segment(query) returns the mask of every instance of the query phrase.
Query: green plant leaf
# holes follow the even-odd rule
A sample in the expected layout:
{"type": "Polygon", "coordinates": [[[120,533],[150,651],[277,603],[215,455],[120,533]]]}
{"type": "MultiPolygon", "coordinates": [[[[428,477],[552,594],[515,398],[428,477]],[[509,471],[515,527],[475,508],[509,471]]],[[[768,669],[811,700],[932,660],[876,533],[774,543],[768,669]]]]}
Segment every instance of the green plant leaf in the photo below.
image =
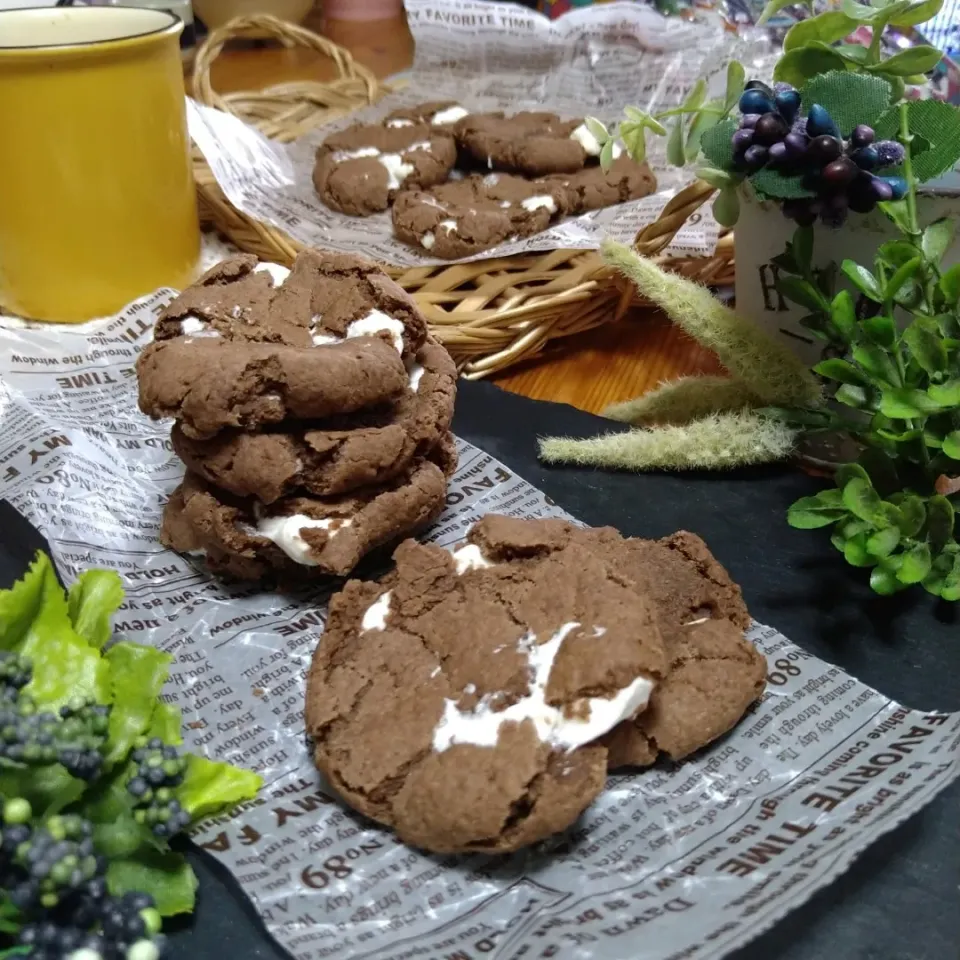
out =
{"type": "Polygon", "coordinates": [[[882,291],[877,280],[869,270],[853,261],[848,259],[842,262],[841,270],[853,285],[862,293],[875,302],[881,303],[883,299],[882,291]]]}
{"type": "Polygon", "coordinates": [[[882,503],[881,499],[869,481],[859,477],[855,477],[846,484],[842,491],[842,500],[845,507],[856,516],[863,520],[878,526],[883,525],[882,503]]]}
{"type": "MultiPolygon", "coordinates": [[[[918,182],[926,182],[953,168],[960,158],[960,117],[956,108],[938,99],[911,100],[906,108],[909,128],[912,134],[929,144],[928,148],[917,153],[915,143],[911,153],[913,173],[918,182]]],[[[875,125],[877,139],[896,139],[900,124],[899,111],[894,107],[887,111],[875,125]]]]}
{"type": "Polygon", "coordinates": [[[930,574],[923,580],[923,586],[928,592],[947,600],[960,600],[960,553],[953,553],[945,551],[936,556],[933,561],[930,574]]]}
{"type": "Polygon", "coordinates": [[[944,0],[922,0],[922,2],[911,3],[905,11],[894,16],[889,22],[892,26],[916,26],[927,22],[937,15],[942,7],[944,0]]]}
{"type": "Polygon", "coordinates": [[[893,318],[889,313],[883,312],[863,320],[861,326],[868,339],[879,346],[887,350],[891,349],[895,345],[897,334],[893,318]]]}
{"type": "Polygon", "coordinates": [[[890,526],[878,531],[868,538],[865,545],[867,552],[879,559],[887,556],[895,550],[900,542],[901,533],[898,527],[890,526]]]}
{"type": "Polygon", "coordinates": [[[854,342],[857,335],[857,325],[854,301],[849,291],[843,290],[836,295],[831,304],[831,318],[835,327],[848,344],[854,342]]]}
{"type": "Polygon", "coordinates": [[[918,318],[903,332],[903,338],[913,358],[927,374],[934,375],[946,370],[948,363],[947,351],[942,338],[937,330],[931,327],[930,322],[924,318],[918,318]]]}
{"type": "Polygon", "coordinates": [[[892,419],[911,419],[924,416],[939,411],[942,407],[923,390],[903,387],[883,391],[880,406],[880,411],[883,415],[892,419]]]}
{"type": "Polygon", "coordinates": [[[728,186],[719,191],[713,202],[712,209],[715,218],[721,226],[730,227],[734,226],[739,218],[740,208],[739,196],[736,187],[728,186]]]}
{"type": "Polygon", "coordinates": [[[188,757],[188,764],[183,783],[175,791],[175,796],[195,821],[219,811],[233,807],[238,803],[255,797],[262,784],[262,778],[255,773],[224,763],[215,762],[193,754],[188,757]]]}
{"type": "Polygon", "coordinates": [[[953,537],[955,522],[955,510],[950,501],[944,496],[938,494],[930,498],[927,503],[927,527],[928,537],[935,552],[939,553],[953,537]]]}
{"type": "Polygon", "coordinates": [[[919,45],[882,60],[877,64],[868,64],[864,67],[867,71],[894,76],[907,77],[917,74],[923,74],[934,69],[942,58],[942,52],[933,47],[928,45],[919,45]]]}
{"type": "Polygon", "coordinates": [[[960,552],[953,554],[952,566],[949,571],[945,576],[940,591],[940,595],[943,600],[954,602],[960,601],[960,552]]]}
{"type": "Polygon", "coordinates": [[[784,276],[777,279],[776,286],[779,292],[790,301],[797,303],[810,310],[821,310],[827,305],[817,289],[807,281],[795,276],[784,276]]]}
{"type": "Polygon", "coordinates": [[[818,41],[828,44],[844,39],[856,30],[858,22],[841,11],[828,11],[798,22],[788,30],[783,42],[783,51],[788,52],[818,41]]]}
{"type": "Polygon", "coordinates": [[[903,552],[901,564],[897,573],[897,577],[902,584],[912,585],[922,582],[930,573],[932,562],[930,547],[926,542],[915,544],[903,552]]]}
{"type": "Polygon", "coordinates": [[[891,596],[904,589],[904,585],[897,579],[897,566],[895,557],[888,557],[883,561],[871,572],[870,585],[874,592],[883,596],[891,596]]]}
{"type": "Polygon", "coordinates": [[[167,744],[174,745],[182,745],[182,719],[180,709],[174,705],[160,702],[156,707],[151,718],[150,725],[145,735],[149,739],[157,736],[167,744]]]}
{"type": "Polygon", "coordinates": [[[761,26],[767,23],[769,19],[784,9],[797,5],[797,0],[769,0],[757,21],[757,26],[761,26]]]}
{"type": "Polygon", "coordinates": [[[940,407],[946,408],[956,406],[960,406],[960,379],[954,379],[938,385],[931,385],[928,389],[928,393],[931,399],[940,407]]]}
{"type": "Polygon", "coordinates": [[[910,217],[905,199],[899,201],[891,201],[878,204],[878,208],[894,223],[903,234],[909,235],[911,231],[910,217]]]}
{"type": "Polygon", "coordinates": [[[833,50],[813,47],[802,47],[785,53],[777,62],[774,72],[774,80],[788,83],[799,89],[808,81],[819,75],[847,68],[843,58],[833,50]]]}
{"type": "Polygon", "coordinates": [[[953,219],[944,217],[932,222],[922,233],[922,250],[927,259],[936,264],[940,262],[953,241],[955,230],[953,219]]]}
{"type": "MultiPolygon", "coordinates": [[[[685,142],[685,158],[688,163],[694,161],[699,154],[702,137],[705,132],[720,122],[721,118],[720,114],[703,109],[694,115],[685,142]]],[[[712,100],[708,105],[724,106],[721,102],[712,100]]]]}
{"type": "Polygon", "coordinates": [[[832,358],[820,362],[813,367],[814,372],[821,376],[841,383],[865,386],[870,386],[871,382],[869,378],[864,372],[847,361],[837,358],[832,358]]]}
{"type": "Polygon", "coordinates": [[[107,873],[107,881],[110,892],[116,897],[133,891],[147,893],[154,897],[158,911],[163,917],[192,912],[195,904],[195,893],[198,884],[196,876],[182,854],[171,852],[163,853],[144,846],[134,857],[110,861],[107,873]]]}
{"type": "Polygon", "coordinates": [[[593,137],[600,143],[604,143],[610,136],[608,129],[600,120],[592,116],[584,117],[584,124],[593,137]]]}
{"type": "Polygon", "coordinates": [[[899,505],[900,518],[899,523],[900,531],[904,537],[914,537],[919,533],[927,519],[926,509],[922,500],[914,494],[907,494],[899,505]]]}
{"type": "Polygon", "coordinates": [[[736,181],[734,176],[727,172],[708,167],[701,167],[696,170],[697,177],[717,189],[722,189],[728,186],[735,185],[736,181]]]}
{"type": "Polygon", "coordinates": [[[920,272],[922,265],[922,258],[916,257],[899,267],[885,284],[883,293],[885,301],[892,302],[906,284],[920,272]]]}
{"type": "Polygon", "coordinates": [[[724,105],[727,113],[735,107],[744,89],[746,76],[745,69],[742,64],[734,60],[728,64],[726,78],[724,105]]]}
{"type": "Polygon", "coordinates": [[[870,477],[867,471],[858,463],[847,463],[839,466],[835,473],[834,479],[837,486],[841,491],[852,479],[860,479],[870,484],[870,477]]]}
{"type": "Polygon", "coordinates": [[[808,271],[812,269],[812,262],[814,237],[812,227],[797,227],[790,241],[790,250],[797,264],[808,271]]]}
{"type": "Polygon", "coordinates": [[[843,548],[844,557],[847,563],[856,567],[868,567],[873,566],[879,561],[866,549],[867,534],[861,533],[845,541],[843,548]]]}
{"type": "Polygon", "coordinates": [[[106,758],[107,764],[112,765],[124,759],[132,748],[135,740],[147,731],[173,659],[170,655],[152,647],[126,642],[121,642],[112,646],[105,655],[110,668],[113,697],[113,707],[110,714],[106,758]]]}
{"type": "MultiPolygon", "coordinates": [[[[842,134],[847,137],[857,124],[873,125],[890,106],[892,95],[890,84],[884,78],[861,73],[848,72],[845,64],[843,69],[825,73],[812,79],[801,88],[802,103],[807,111],[814,102],[826,109],[842,134]]],[[[844,14],[831,13],[820,15],[845,17],[844,14]]],[[[791,31],[813,20],[798,23],[791,31]]]]}
{"type": "Polygon", "coordinates": [[[704,133],[701,139],[701,152],[713,169],[732,170],[733,166],[733,156],[732,137],[737,128],[737,121],[732,118],[727,118],[704,133]]]}
{"type": "Polygon", "coordinates": [[[892,240],[881,245],[877,251],[877,259],[890,265],[894,270],[918,256],[915,245],[903,240],[892,240]]]}
{"type": "Polygon", "coordinates": [[[869,58],[869,53],[868,48],[860,44],[854,43],[849,44],[838,44],[832,48],[844,59],[857,65],[865,63],[869,58]]]}
{"type": "Polygon", "coordinates": [[[768,166],[749,176],[750,182],[757,192],[764,196],[779,199],[793,199],[815,197],[815,192],[804,186],[804,176],[800,174],[786,174],[768,166]]]}
{"type": "Polygon", "coordinates": [[[609,170],[615,158],[614,153],[615,141],[612,138],[602,145],[599,157],[600,168],[606,171],[609,170]]]}
{"type": "Polygon", "coordinates": [[[82,572],[68,592],[68,614],[76,632],[95,648],[102,649],[112,635],[111,618],[123,601],[124,593],[121,579],[115,571],[94,569],[82,572]]]}
{"type": "Polygon", "coordinates": [[[943,453],[951,459],[960,461],[960,430],[954,430],[943,439],[942,448],[943,453]]]}
{"type": "Polygon", "coordinates": [[[888,353],[880,347],[870,344],[863,344],[855,347],[851,353],[856,363],[879,382],[892,386],[899,386],[899,374],[896,367],[888,353]]]}
{"type": "Polygon", "coordinates": [[[815,529],[827,526],[845,516],[847,512],[839,490],[829,490],[814,496],[805,497],[798,500],[789,507],[787,517],[789,525],[797,529],[815,529]]]}
{"type": "Polygon", "coordinates": [[[862,387],[851,384],[843,384],[837,391],[835,395],[835,400],[840,403],[855,409],[861,410],[865,409],[869,406],[870,400],[869,396],[866,390],[862,387]]]}
{"type": "Polygon", "coordinates": [[[682,167],[686,161],[684,150],[684,138],[683,117],[677,117],[673,120],[667,140],[666,150],[666,154],[668,162],[675,166],[682,167]]]}
{"type": "Polygon", "coordinates": [[[955,306],[960,300],[960,262],[945,270],[939,279],[939,287],[950,306],[955,306]]]}
{"type": "Polygon", "coordinates": [[[643,163],[646,157],[646,146],[645,127],[641,124],[633,122],[624,122],[619,129],[620,137],[629,156],[638,163],[643,163]]]}

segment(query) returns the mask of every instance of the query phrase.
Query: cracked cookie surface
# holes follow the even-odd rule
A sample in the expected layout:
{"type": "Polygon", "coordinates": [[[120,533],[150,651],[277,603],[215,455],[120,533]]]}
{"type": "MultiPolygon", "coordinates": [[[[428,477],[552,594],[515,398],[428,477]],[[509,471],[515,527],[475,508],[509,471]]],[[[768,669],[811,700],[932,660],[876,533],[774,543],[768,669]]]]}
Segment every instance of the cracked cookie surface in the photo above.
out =
{"type": "Polygon", "coordinates": [[[396,194],[403,187],[428,187],[444,181],[456,162],[457,148],[450,131],[446,126],[425,123],[393,125],[377,124],[355,125],[329,136],[317,151],[313,175],[314,186],[321,200],[330,208],[349,215],[364,216],[386,210],[396,194]]]}
{"type": "Polygon", "coordinates": [[[396,568],[380,583],[350,581],[334,599],[307,679],[306,728],[315,741],[315,763],[352,807],[394,828],[403,841],[436,852],[515,850],[568,827],[604,787],[607,757],[597,739],[644,704],[667,664],[652,604],[595,549],[587,549],[561,533],[543,545],[542,522],[488,516],[473,526],[466,543],[453,552],[405,541],[395,552],[396,568]]]}
{"type": "Polygon", "coordinates": [[[404,363],[412,365],[426,337],[426,323],[411,297],[371,262],[356,256],[303,251],[289,270],[276,264],[266,264],[249,255],[233,257],[217,265],[167,306],[156,323],[153,342],[137,360],[140,408],[153,418],[176,417],[183,435],[198,439],[211,437],[226,427],[251,430],[286,420],[314,419],[349,413],[394,400],[407,392],[409,375],[404,363]]]}
{"type": "Polygon", "coordinates": [[[421,191],[404,191],[398,195],[392,211],[394,229],[398,238],[430,255],[446,259],[468,256],[507,241],[529,236],[546,229],[553,220],[567,209],[568,190],[559,183],[533,182],[510,174],[492,173],[485,175],[474,175],[421,191]]]}
{"type": "Polygon", "coordinates": [[[657,180],[647,163],[639,164],[624,154],[613,161],[609,169],[605,171],[598,165],[592,165],[574,173],[553,175],[536,182],[549,186],[561,186],[566,189],[568,197],[568,212],[575,215],[648,196],[656,191],[657,180]]]}
{"type": "Polygon", "coordinates": [[[456,369],[445,348],[429,339],[420,349],[408,372],[409,387],[393,403],[319,422],[292,431],[287,427],[255,433],[223,431],[210,440],[193,440],[177,425],[171,434],[175,452],[195,474],[236,496],[252,496],[268,504],[299,489],[316,496],[331,496],[393,479],[416,458],[425,456],[448,430],[452,419],[456,386],[456,369]]]}
{"type": "Polygon", "coordinates": [[[204,552],[210,569],[241,579],[260,580],[274,572],[283,578],[299,579],[316,574],[345,576],[370,552],[408,536],[435,520],[444,509],[447,479],[456,468],[456,447],[449,433],[430,452],[429,457],[415,463],[389,483],[330,498],[286,497],[266,507],[249,498],[236,498],[212,488],[196,475],[188,473],[165,506],[161,527],[160,542],[180,552],[204,552]]]}
{"type": "Polygon", "coordinates": [[[571,173],[582,169],[589,158],[599,156],[599,145],[583,124],[582,119],[564,120],[554,113],[525,111],[512,115],[497,113],[472,113],[456,123],[454,133],[458,146],[482,168],[515,172],[537,177],[557,173],[571,173]]]}

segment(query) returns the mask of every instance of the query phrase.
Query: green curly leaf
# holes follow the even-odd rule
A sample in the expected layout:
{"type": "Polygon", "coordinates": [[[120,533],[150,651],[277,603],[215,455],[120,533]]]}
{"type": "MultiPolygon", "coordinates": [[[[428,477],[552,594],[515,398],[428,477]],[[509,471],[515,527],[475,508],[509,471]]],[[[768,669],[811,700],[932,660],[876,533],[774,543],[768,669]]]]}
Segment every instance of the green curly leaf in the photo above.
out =
{"type": "Polygon", "coordinates": [[[941,495],[937,495],[930,498],[927,504],[927,522],[928,536],[935,551],[940,552],[953,538],[955,522],[955,511],[953,506],[947,498],[941,495]]]}
{"type": "Polygon", "coordinates": [[[872,572],[870,579],[870,585],[874,592],[883,596],[891,596],[904,589],[905,585],[898,579],[897,574],[899,566],[899,556],[886,557],[872,572]]]}
{"type": "Polygon", "coordinates": [[[845,516],[847,511],[842,501],[840,490],[828,490],[815,496],[805,497],[798,500],[788,509],[787,518],[789,525],[797,529],[815,529],[830,525],[845,516]]]}
{"type": "Polygon", "coordinates": [[[866,551],[878,559],[888,556],[895,550],[900,542],[901,534],[899,528],[892,526],[883,529],[868,537],[866,544],[866,551]]]}
{"type": "Polygon", "coordinates": [[[882,501],[870,482],[862,478],[856,477],[845,485],[842,491],[842,501],[845,507],[856,516],[863,520],[878,526],[883,525],[882,501]]]}
{"type": "Polygon", "coordinates": [[[917,74],[923,74],[934,69],[943,57],[941,51],[929,45],[919,45],[882,60],[876,64],[866,64],[865,69],[875,74],[904,77],[911,77],[917,74]]]}
{"type": "Polygon", "coordinates": [[[847,136],[857,124],[873,125],[890,106],[893,92],[889,82],[880,77],[840,70],[826,73],[812,79],[801,88],[801,98],[805,110],[815,103],[819,104],[827,110],[842,134],[847,136]]]}
{"type": "Polygon", "coordinates": [[[803,47],[786,52],[778,62],[774,71],[774,79],[779,82],[787,82],[800,89],[808,81],[815,77],[833,71],[846,69],[846,61],[838,54],[830,48],[803,47]]]}
{"type": "MultiPolygon", "coordinates": [[[[913,172],[918,182],[926,182],[953,168],[960,158],[960,117],[956,108],[938,99],[912,100],[906,107],[910,132],[926,142],[914,144],[911,153],[913,172]]],[[[874,124],[877,139],[895,139],[901,125],[898,108],[891,108],[874,124]]]]}
{"type": "Polygon", "coordinates": [[[848,361],[837,358],[832,358],[820,362],[813,368],[814,372],[821,376],[841,383],[865,386],[870,386],[871,382],[867,375],[848,361]]]}
{"type": "Polygon", "coordinates": [[[927,226],[922,235],[922,250],[928,260],[938,264],[952,244],[955,232],[955,226],[952,218],[943,217],[927,226]]]}
{"type": "Polygon", "coordinates": [[[915,544],[903,553],[901,563],[897,573],[898,580],[903,584],[910,585],[921,583],[929,575],[932,564],[932,559],[929,545],[925,542],[915,544]]]}
{"type": "Polygon", "coordinates": [[[859,22],[840,11],[827,11],[816,16],[797,22],[787,33],[784,39],[783,48],[785,53],[818,41],[828,44],[847,38],[856,28],[859,22]]]}
{"type": "Polygon", "coordinates": [[[925,372],[931,375],[937,374],[947,369],[948,359],[947,349],[939,332],[926,318],[919,317],[903,332],[903,338],[913,358],[925,372]]]}
{"type": "Polygon", "coordinates": [[[879,304],[883,301],[883,295],[878,281],[869,270],[852,260],[848,259],[842,262],[841,270],[851,283],[862,293],[879,304]]]}
{"type": "Polygon", "coordinates": [[[960,430],[956,430],[944,437],[942,445],[942,450],[945,455],[954,460],[960,461],[960,430]]]}

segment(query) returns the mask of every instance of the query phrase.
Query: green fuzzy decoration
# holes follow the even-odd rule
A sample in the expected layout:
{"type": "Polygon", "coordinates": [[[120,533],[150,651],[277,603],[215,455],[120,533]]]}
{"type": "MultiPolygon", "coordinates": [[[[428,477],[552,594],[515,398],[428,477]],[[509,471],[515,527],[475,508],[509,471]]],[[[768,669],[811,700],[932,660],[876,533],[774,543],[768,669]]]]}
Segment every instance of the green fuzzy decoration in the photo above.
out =
{"type": "Polygon", "coordinates": [[[607,240],[601,249],[604,260],[633,281],[640,293],[663,310],[669,318],[704,347],[713,351],[732,376],[744,382],[764,404],[803,407],[818,405],[822,395],[820,385],[804,364],[790,350],[716,299],[708,288],[662,269],[650,260],[642,257],[628,246],[607,240]]]}
{"type": "Polygon", "coordinates": [[[797,433],[793,428],[752,411],[720,413],[699,419],[682,426],[667,426],[654,429],[639,429],[587,439],[555,437],[540,439],[540,458],[546,462],[645,471],[661,469],[729,469],[754,464],[766,463],[786,458],[794,449],[797,433]]]}
{"type": "Polygon", "coordinates": [[[662,383],[655,389],[635,399],[609,406],[602,413],[607,418],[636,425],[680,425],[713,413],[734,411],[762,405],[754,393],[741,382],[728,377],[712,376],[693,376],[662,383]]]}

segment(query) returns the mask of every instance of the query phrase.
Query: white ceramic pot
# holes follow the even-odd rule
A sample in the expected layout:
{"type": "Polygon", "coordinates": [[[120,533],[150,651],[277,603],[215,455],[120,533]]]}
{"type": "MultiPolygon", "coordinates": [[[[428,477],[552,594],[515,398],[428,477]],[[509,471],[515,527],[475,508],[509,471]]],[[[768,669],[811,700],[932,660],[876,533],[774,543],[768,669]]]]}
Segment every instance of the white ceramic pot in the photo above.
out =
{"type": "MultiPolygon", "coordinates": [[[[770,260],[783,252],[797,225],[786,219],[775,204],[741,195],[741,214],[735,228],[736,248],[736,301],[738,312],[754,320],[786,341],[803,360],[812,365],[821,359],[824,344],[798,322],[808,311],[782,298],[776,290],[777,268],[770,260]]],[[[900,236],[899,231],[880,211],[865,215],[852,215],[841,229],[833,229],[817,224],[814,228],[814,267],[823,267],[832,260],[839,264],[845,259],[852,259],[872,269],[874,253],[882,243],[900,236]]],[[[921,226],[947,215],[960,224],[960,191],[943,192],[918,197],[918,217],[921,226]]],[[[945,264],[960,261],[960,230],[957,238],[945,257],[945,264]]]]}

